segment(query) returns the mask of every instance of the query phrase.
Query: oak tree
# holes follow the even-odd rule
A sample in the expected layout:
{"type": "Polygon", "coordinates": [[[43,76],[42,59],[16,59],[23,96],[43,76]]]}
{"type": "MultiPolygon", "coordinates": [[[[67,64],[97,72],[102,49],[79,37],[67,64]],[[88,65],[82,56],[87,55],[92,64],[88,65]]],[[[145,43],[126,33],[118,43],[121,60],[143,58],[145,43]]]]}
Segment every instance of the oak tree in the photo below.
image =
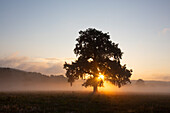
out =
{"type": "Polygon", "coordinates": [[[79,31],[79,36],[76,40],[77,42],[74,51],[77,57],[77,60],[76,60],[70,64],[65,62],[64,67],[65,70],[66,68],[66,75],[68,79],[68,82],[70,82],[71,86],[74,81],[79,79],[83,79],[86,81],[82,84],[84,87],[91,86],[93,87],[93,92],[97,92],[97,88],[103,86],[104,81],[108,81],[117,86],[120,87],[128,83],[130,83],[130,78],[132,74],[132,70],[128,70],[125,65],[121,65],[120,61],[122,57],[123,52],[121,50],[118,46],[118,44],[116,44],[110,40],[110,35],[107,34],[109,33],[104,33],[101,31],[91,28],[89,28],[84,31],[79,31]]]}

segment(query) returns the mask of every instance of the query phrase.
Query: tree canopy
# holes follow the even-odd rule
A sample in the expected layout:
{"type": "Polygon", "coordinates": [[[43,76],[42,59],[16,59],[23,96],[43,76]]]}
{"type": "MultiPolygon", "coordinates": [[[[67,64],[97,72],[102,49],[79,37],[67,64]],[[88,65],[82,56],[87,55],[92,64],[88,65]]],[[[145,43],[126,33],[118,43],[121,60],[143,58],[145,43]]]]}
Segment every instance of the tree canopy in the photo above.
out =
{"type": "Polygon", "coordinates": [[[91,28],[79,32],[79,36],[76,40],[77,42],[75,46],[74,52],[77,56],[77,60],[76,60],[70,64],[65,62],[64,67],[66,70],[66,75],[68,79],[68,82],[70,82],[72,86],[72,83],[76,80],[80,79],[84,79],[85,81],[82,85],[86,87],[91,85],[94,89],[94,93],[95,92],[97,91],[97,87],[99,87],[103,86],[104,81],[108,81],[115,85],[119,87],[128,83],[130,83],[130,78],[132,74],[132,70],[128,70],[125,65],[122,66],[120,62],[123,53],[119,47],[118,48],[118,44],[116,44],[110,40],[110,35],[107,34],[109,33],[104,33],[101,31],[91,28]]]}

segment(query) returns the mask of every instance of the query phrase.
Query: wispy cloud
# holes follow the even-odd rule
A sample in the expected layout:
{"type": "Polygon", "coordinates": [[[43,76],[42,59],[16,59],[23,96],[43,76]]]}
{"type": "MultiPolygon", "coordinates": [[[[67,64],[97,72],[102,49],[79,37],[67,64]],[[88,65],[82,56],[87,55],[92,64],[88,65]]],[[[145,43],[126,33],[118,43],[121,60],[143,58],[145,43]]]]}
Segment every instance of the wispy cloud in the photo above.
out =
{"type": "Polygon", "coordinates": [[[19,54],[13,54],[9,56],[4,58],[0,58],[0,67],[7,67],[19,69],[27,71],[36,72],[41,72],[41,73],[50,75],[53,74],[64,74],[65,72],[64,68],[63,70],[63,65],[65,61],[69,61],[68,62],[72,59],[72,60],[75,58],[70,58],[66,59],[68,58],[63,59],[55,58],[33,58],[22,56],[17,55],[19,54]]]}
{"type": "Polygon", "coordinates": [[[165,28],[161,30],[160,34],[162,35],[166,35],[170,34],[170,28],[165,28]]]}

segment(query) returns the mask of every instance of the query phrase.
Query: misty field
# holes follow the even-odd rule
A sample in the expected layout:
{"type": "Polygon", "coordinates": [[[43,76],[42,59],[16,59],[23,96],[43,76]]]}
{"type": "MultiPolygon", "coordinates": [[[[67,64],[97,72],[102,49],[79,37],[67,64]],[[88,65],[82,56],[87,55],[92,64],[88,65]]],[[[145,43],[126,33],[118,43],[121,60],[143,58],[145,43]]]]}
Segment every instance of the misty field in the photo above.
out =
{"type": "Polygon", "coordinates": [[[90,92],[7,92],[2,93],[1,91],[0,96],[0,113],[54,113],[58,113],[62,112],[67,113],[101,113],[105,112],[118,113],[169,113],[170,111],[170,95],[168,94],[137,94],[133,93],[129,94],[129,93],[101,94],[92,95],[90,92]]]}

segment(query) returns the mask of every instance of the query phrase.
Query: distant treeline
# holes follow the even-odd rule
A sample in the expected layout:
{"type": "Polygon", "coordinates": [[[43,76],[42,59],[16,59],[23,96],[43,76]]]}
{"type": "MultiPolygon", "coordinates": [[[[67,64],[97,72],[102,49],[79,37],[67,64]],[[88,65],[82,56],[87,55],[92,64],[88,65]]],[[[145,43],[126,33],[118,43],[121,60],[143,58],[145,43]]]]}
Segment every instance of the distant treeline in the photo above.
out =
{"type": "Polygon", "coordinates": [[[55,75],[48,76],[40,73],[34,72],[28,72],[15,69],[9,68],[0,68],[0,90],[8,90],[6,91],[15,90],[42,90],[46,89],[48,90],[52,90],[56,88],[57,89],[62,85],[67,83],[67,78],[66,78],[62,75],[55,76],[55,75]]]}

